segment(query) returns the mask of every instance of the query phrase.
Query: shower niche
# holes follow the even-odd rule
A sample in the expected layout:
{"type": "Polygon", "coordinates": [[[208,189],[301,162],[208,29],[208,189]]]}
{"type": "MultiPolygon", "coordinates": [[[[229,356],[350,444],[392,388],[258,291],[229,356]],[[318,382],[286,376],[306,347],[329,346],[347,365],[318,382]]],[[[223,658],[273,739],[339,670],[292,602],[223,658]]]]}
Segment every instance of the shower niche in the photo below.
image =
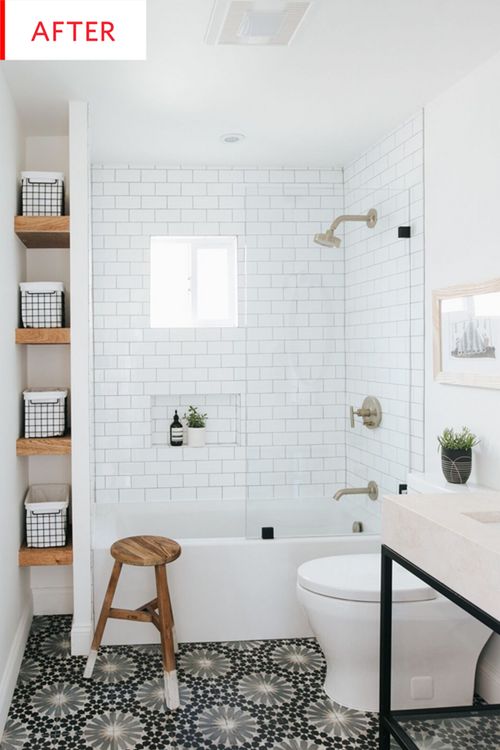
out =
{"type": "MultiPolygon", "coordinates": [[[[176,409],[182,423],[186,423],[184,417],[190,405],[197,407],[201,412],[207,414],[206,431],[206,446],[241,446],[241,394],[235,394],[172,394],[170,395],[156,395],[151,398],[151,442],[154,446],[171,448],[172,452],[180,449],[170,446],[170,438],[169,429],[176,409]]],[[[189,449],[189,445],[185,445],[184,448],[189,449]]]]}

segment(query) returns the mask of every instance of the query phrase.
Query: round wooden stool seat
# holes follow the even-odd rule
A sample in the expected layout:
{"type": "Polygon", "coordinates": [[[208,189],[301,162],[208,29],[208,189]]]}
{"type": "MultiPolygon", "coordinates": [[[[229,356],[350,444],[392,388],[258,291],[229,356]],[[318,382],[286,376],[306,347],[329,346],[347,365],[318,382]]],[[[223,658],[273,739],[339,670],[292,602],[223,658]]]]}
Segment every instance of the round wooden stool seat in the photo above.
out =
{"type": "Polygon", "coordinates": [[[153,566],[164,565],[174,561],[181,555],[181,547],[177,542],[171,539],[159,536],[134,536],[119,540],[112,545],[110,551],[113,558],[123,564],[142,566],[153,566]]]}

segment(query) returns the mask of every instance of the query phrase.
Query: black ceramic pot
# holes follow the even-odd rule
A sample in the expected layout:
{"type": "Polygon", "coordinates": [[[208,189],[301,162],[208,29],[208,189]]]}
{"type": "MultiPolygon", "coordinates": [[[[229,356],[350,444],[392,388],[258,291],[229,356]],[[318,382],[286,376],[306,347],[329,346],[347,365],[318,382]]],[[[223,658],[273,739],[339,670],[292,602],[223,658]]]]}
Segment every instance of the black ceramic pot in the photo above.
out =
{"type": "Polygon", "coordinates": [[[451,449],[441,448],[441,463],[444,476],[449,483],[458,484],[465,484],[470,477],[472,466],[472,449],[451,449]]]}

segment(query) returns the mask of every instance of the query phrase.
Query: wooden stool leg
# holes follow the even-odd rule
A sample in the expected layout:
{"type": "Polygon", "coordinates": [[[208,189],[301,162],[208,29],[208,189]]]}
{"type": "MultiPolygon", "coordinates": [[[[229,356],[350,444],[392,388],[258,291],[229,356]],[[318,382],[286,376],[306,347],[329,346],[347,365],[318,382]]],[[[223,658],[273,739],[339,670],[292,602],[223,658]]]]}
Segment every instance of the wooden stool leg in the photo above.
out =
{"type": "Polygon", "coordinates": [[[167,583],[167,591],[168,601],[169,613],[171,625],[172,640],[173,640],[174,653],[177,654],[178,652],[178,643],[176,633],[175,621],[174,619],[168,587],[167,583]]]}
{"type": "Polygon", "coordinates": [[[84,678],[91,678],[106,624],[122,568],[122,563],[115,561],[104,599],[101,611],[91,646],[91,649],[89,654],[84,672],[84,678]]]}
{"type": "Polygon", "coordinates": [[[169,597],[165,566],[159,564],[155,569],[156,582],[158,598],[159,620],[162,650],[164,673],[165,701],[168,708],[173,709],[179,708],[180,704],[174,647],[172,632],[172,623],[170,614],[169,597]]]}

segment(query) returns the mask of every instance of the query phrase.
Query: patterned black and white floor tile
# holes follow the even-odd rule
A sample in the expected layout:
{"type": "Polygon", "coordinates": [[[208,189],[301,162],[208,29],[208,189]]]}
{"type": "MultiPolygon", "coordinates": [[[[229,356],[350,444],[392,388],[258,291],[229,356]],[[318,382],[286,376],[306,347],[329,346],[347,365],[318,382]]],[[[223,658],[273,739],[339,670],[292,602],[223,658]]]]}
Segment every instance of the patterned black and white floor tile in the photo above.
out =
{"type": "MultiPolygon", "coordinates": [[[[228,750],[377,750],[377,715],[344,708],[329,700],[322,691],[325,661],[314,639],[253,642],[182,644],[177,658],[182,708],[176,711],[165,710],[163,698],[162,671],[159,647],[151,646],[105,648],[101,651],[91,680],[83,680],[84,657],[70,657],[69,632],[71,621],[70,617],[37,617],[34,621],[4,734],[0,743],[1,750],[228,750]]],[[[478,743],[468,744],[468,729],[461,726],[447,725],[444,731],[438,727],[415,729],[422,734],[420,747],[430,750],[453,750],[457,747],[478,750],[478,743]],[[455,735],[461,736],[462,745],[451,744],[455,735]]]]}
{"type": "MultiPolygon", "coordinates": [[[[464,750],[500,750],[500,720],[498,716],[489,718],[483,714],[481,717],[446,718],[419,720],[413,719],[404,723],[404,728],[420,750],[456,750],[464,748],[464,750]]],[[[480,698],[476,702],[482,702],[480,698]]]]}

